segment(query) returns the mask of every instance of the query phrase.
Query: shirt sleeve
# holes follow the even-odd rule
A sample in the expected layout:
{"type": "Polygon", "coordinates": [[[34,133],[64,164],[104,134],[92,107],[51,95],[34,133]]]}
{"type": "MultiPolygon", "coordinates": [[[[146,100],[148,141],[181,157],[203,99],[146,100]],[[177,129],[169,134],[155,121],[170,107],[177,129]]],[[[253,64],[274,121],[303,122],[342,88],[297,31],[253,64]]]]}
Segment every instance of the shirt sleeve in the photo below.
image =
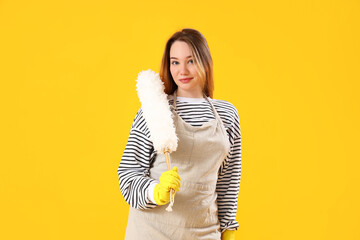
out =
{"type": "Polygon", "coordinates": [[[146,123],[142,115],[141,107],[135,118],[132,126],[130,130],[128,141],[118,168],[118,174],[120,189],[125,201],[132,207],[138,209],[150,209],[158,206],[152,202],[148,196],[149,186],[158,182],[154,179],[150,178],[149,174],[150,174],[149,170],[151,165],[151,161],[155,158],[156,153],[154,150],[152,142],[149,138],[150,134],[146,126],[146,123]]]}
{"type": "Polygon", "coordinates": [[[216,187],[218,196],[217,200],[218,204],[218,213],[220,224],[221,232],[228,230],[237,230],[239,226],[238,222],[235,220],[236,216],[237,208],[238,195],[240,186],[241,170],[241,143],[240,124],[238,114],[236,109],[234,106],[234,121],[232,125],[228,130],[229,138],[231,145],[229,153],[224,160],[222,165],[219,170],[217,185],[216,187]]]}

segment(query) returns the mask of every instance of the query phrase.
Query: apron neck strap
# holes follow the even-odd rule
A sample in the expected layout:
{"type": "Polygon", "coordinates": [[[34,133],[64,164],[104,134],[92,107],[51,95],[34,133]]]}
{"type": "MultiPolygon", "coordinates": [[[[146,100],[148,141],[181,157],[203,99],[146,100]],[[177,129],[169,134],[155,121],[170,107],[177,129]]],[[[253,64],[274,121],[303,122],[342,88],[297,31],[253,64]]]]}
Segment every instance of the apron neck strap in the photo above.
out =
{"type": "MultiPolygon", "coordinates": [[[[203,92],[203,97],[208,101],[211,106],[213,112],[216,119],[220,121],[221,121],[221,119],[212,103],[211,102],[203,92]]],[[[176,89],[173,94],[173,105],[172,105],[175,111],[177,110],[176,107],[177,91],[177,89],[176,89]]]]}

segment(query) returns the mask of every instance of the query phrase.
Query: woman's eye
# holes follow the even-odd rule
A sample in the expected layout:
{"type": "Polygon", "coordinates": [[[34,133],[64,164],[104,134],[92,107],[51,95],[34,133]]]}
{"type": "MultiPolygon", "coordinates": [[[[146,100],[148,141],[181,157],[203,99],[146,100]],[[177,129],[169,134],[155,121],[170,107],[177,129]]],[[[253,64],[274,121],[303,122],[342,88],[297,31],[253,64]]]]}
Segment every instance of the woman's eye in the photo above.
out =
{"type": "MultiPolygon", "coordinates": [[[[177,65],[179,63],[176,61],[174,61],[170,64],[177,65]]],[[[195,62],[191,59],[191,60],[188,61],[192,63],[193,63],[195,62]]]]}

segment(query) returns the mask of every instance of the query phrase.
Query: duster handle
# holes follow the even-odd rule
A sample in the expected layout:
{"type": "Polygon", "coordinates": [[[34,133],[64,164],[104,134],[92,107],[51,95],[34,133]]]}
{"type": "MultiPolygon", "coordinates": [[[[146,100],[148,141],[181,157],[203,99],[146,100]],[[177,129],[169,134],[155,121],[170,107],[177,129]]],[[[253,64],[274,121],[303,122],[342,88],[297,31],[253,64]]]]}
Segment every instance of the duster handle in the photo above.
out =
{"type": "MultiPolygon", "coordinates": [[[[167,206],[166,211],[170,212],[172,211],[172,207],[174,203],[174,199],[175,193],[174,189],[171,189],[170,192],[170,203],[168,207],[167,206]]],[[[169,170],[171,169],[170,160],[170,156],[169,151],[167,148],[164,152],[166,160],[167,168],[169,170]]]]}
{"type": "Polygon", "coordinates": [[[169,171],[171,167],[170,163],[170,159],[169,152],[170,151],[166,150],[164,152],[166,160],[167,168],[169,171]]]}

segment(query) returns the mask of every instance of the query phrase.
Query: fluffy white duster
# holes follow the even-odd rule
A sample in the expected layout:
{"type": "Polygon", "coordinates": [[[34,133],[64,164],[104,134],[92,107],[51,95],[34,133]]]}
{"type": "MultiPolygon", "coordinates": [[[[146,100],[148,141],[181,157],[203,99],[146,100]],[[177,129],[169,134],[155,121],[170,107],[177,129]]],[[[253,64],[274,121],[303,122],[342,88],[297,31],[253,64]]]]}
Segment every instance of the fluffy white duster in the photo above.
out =
{"type": "Polygon", "coordinates": [[[150,69],[139,72],[136,86],[137,88],[138,96],[140,100],[144,118],[150,131],[150,140],[153,142],[154,148],[158,153],[163,153],[167,149],[171,152],[176,151],[178,138],[177,138],[169,103],[168,104],[167,95],[164,91],[164,84],[161,80],[158,73],[156,73],[150,69]]]}

